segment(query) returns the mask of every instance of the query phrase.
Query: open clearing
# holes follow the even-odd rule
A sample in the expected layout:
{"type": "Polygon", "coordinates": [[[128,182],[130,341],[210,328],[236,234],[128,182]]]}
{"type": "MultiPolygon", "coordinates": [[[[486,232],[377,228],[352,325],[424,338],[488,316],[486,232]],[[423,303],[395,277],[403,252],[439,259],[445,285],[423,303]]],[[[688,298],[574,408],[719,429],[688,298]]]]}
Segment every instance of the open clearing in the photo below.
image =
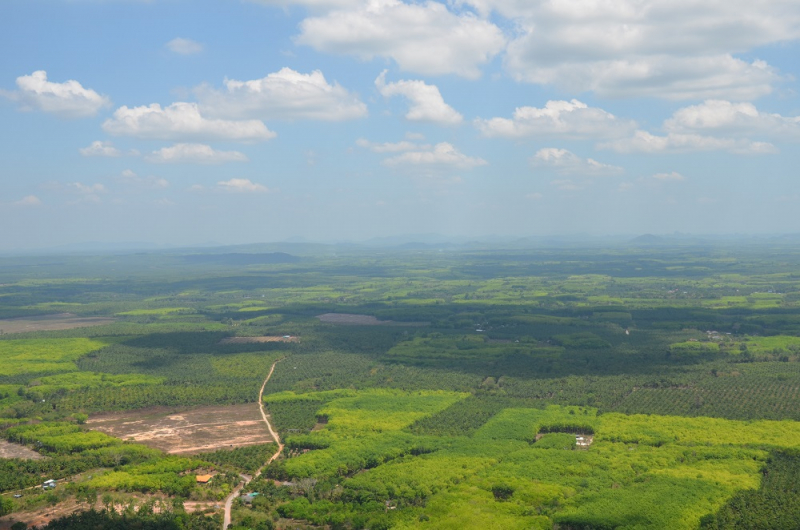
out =
{"type": "Polygon", "coordinates": [[[37,331],[48,331],[63,330],[96,326],[114,322],[114,318],[96,317],[80,317],[70,313],[55,314],[33,317],[28,317],[0,320],[0,331],[5,334],[8,333],[21,333],[37,331]]]}
{"type": "Polygon", "coordinates": [[[0,440],[0,458],[9,458],[32,459],[32,460],[45,458],[42,455],[24,446],[8,442],[4,440],[0,440]]]}
{"type": "Polygon", "coordinates": [[[257,337],[228,337],[220,341],[220,344],[242,344],[259,343],[282,342],[299,342],[299,338],[294,336],[261,336],[257,337]]]}
{"type": "MultiPolygon", "coordinates": [[[[78,502],[73,498],[69,498],[65,501],[54,505],[43,506],[28,512],[16,512],[0,518],[0,530],[10,530],[13,524],[17,522],[24,522],[31,528],[43,526],[55,519],[70,515],[88,509],[90,505],[78,502]]],[[[122,514],[126,509],[131,500],[138,506],[150,501],[164,501],[168,498],[158,494],[124,493],[126,494],[116,494],[117,500],[113,507],[116,512],[122,514]]],[[[105,508],[97,501],[95,504],[91,505],[96,511],[105,508]]],[[[153,509],[155,513],[161,512],[157,504],[153,509]]],[[[213,502],[210,507],[213,508],[213,502]]]]}
{"type": "Polygon", "coordinates": [[[131,439],[171,454],[190,454],[272,442],[273,440],[265,426],[257,402],[239,405],[206,407],[181,410],[152,409],[141,411],[111,413],[94,416],[87,423],[91,428],[125,440],[131,439]]]}
{"type": "Polygon", "coordinates": [[[389,320],[378,320],[376,317],[369,315],[338,313],[326,313],[316,317],[322,322],[327,323],[345,325],[371,325],[406,326],[425,326],[430,324],[427,322],[400,322],[389,320]]]}
{"type": "Polygon", "coordinates": [[[22,522],[33,528],[46,525],[52,520],[69,515],[77,511],[81,508],[85,509],[86,505],[77,503],[73,498],[67,501],[53,506],[41,507],[33,511],[22,513],[14,513],[0,518],[0,530],[9,530],[15,522],[22,522]]]}

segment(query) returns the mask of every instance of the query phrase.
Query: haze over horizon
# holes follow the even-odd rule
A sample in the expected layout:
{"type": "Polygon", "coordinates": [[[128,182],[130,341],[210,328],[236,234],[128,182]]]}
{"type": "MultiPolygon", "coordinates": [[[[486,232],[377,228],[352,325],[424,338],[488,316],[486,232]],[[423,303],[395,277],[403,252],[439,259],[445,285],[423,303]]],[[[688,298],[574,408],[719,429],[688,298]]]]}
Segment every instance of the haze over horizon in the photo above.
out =
{"type": "Polygon", "coordinates": [[[459,0],[455,2],[383,0],[254,0],[250,1],[126,0],[7,0],[0,9],[0,189],[0,251],[54,247],[96,241],[106,243],[140,241],[161,245],[235,244],[303,238],[313,241],[356,241],[409,234],[518,237],[575,234],[786,234],[799,232],[800,100],[799,93],[800,3],[783,0],[684,3],[664,0],[572,1],[459,0]]]}

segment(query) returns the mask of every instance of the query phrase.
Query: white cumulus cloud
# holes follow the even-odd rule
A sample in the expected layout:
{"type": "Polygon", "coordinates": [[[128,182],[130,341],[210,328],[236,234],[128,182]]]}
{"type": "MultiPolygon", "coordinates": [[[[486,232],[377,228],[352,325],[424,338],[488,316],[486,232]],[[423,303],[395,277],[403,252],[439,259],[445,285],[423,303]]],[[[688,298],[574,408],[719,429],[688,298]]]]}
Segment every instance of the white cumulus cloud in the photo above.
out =
{"type": "Polygon", "coordinates": [[[732,135],[745,135],[749,136],[758,135],[793,141],[800,141],[800,117],[785,117],[778,114],[761,112],[751,103],[737,103],[724,100],[707,100],[702,103],[677,110],[670,119],[665,121],[664,128],[669,131],[678,132],[696,132],[732,135]]]}
{"type": "Polygon", "coordinates": [[[613,138],[628,135],[636,129],[636,123],[631,120],[621,119],[599,108],[591,107],[577,100],[567,101],[548,101],[542,109],[528,106],[516,108],[511,119],[498,117],[487,119],[475,119],[475,125],[484,136],[494,137],[519,138],[529,136],[559,136],[567,138],[613,138]]]}
{"type": "Polygon", "coordinates": [[[268,5],[287,7],[293,5],[302,5],[315,10],[328,10],[334,8],[349,8],[356,7],[361,4],[364,0],[249,0],[250,2],[268,5]]]}
{"type": "Polygon", "coordinates": [[[130,108],[124,105],[115,111],[113,117],[105,121],[102,126],[105,132],[118,136],[130,136],[142,139],[175,140],[225,140],[246,142],[261,141],[273,138],[277,135],[270,130],[259,120],[235,120],[210,119],[203,116],[195,103],[178,102],[163,108],[158,104],[130,108]]]}
{"type": "Polygon", "coordinates": [[[430,122],[441,125],[457,125],[463,122],[463,116],[445,102],[437,86],[427,84],[420,80],[405,80],[389,83],[385,82],[386,69],[375,79],[375,85],[384,97],[403,96],[409,101],[409,109],[405,116],[410,121],[430,122]]]}
{"type": "Polygon", "coordinates": [[[300,73],[289,68],[283,68],[277,72],[269,74],[264,78],[246,81],[232,80],[225,80],[225,89],[221,90],[206,86],[199,87],[196,92],[200,102],[202,111],[211,116],[234,118],[257,117],[263,119],[304,119],[337,121],[360,118],[367,116],[367,106],[354,95],[337,83],[329,83],[321,71],[316,70],[308,74],[300,73]]]}
{"type": "Polygon", "coordinates": [[[227,181],[219,181],[216,186],[223,191],[235,193],[264,193],[270,191],[267,187],[261,184],[255,183],[248,179],[238,178],[233,178],[227,181]]]}
{"type": "Polygon", "coordinates": [[[711,99],[699,104],[678,109],[663,125],[664,134],[656,134],[638,129],[631,136],[601,143],[598,147],[626,153],[640,152],[645,153],[673,153],[697,151],[725,151],[737,154],[773,154],[778,152],[778,148],[766,139],[784,142],[797,142],[800,138],[800,117],[789,117],[760,111],[751,103],[711,99]]]}
{"type": "Polygon", "coordinates": [[[795,0],[708,0],[436,0],[252,0],[269,5],[302,5],[312,13],[302,21],[296,42],[324,52],[347,54],[369,60],[375,57],[391,58],[404,70],[429,75],[451,73],[473,78],[480,76],[480,67],[502,52],[506,72],[519,81],[556,86],[574,93],[591,91],[605,97],[633,97],[644,96],[671,99],[726,99],[746,101],[772,92],[777,84],[789,78],[761,59],[742,59],[742,55],[767,46],[790,42],[800,38],[800,4],[795,0]],[[502,21],[502,30],[491,21],[502,21]]]}
{"type": "Polygon", "coordinates": [[[181,55],[191,55],[203,52],[204,46],[200,43],[190,39],[178,37],[166,43],[166,47],[172,52],[181,55]]]}
{"type": "Polygon", "coordinates": [[[172,146],[163,148],[153,152],[145,158],[147,161],[157,163],[178,163],[201,164],[219,164],[229,162],[245,162],[249,160],[243,153],[236,151],[221,151],[213,149],[211,146],[203,144],[185,143],[179,143],[172,146]]]}
{"type": "Polygon", "coordinates": [[[590,158],[585,159],[565,149],[553,148],[542,148],[530,160],[531,164],[536,167],[546,167],[551,168],[560,173],[565,174],[573,174],[589,176],[621,174],[624,170],[621,167],[605,164],[590,158]]]}
{"type": "Polygon", "coordinates": [[[31,75],[20,76],[16,80],[17,90],[9,92],[0,92],[7,97],[19,103],[22,110],[39,110],[67,118],[78,118],[95,116],[101,109],[111,106],[111,100],[106,96],[102,95],[91,89],[85,88],[77,81],[71,80],[61,83],[48,81],[47,74],[44,70],[34,71],[31,75]]]}
{"type": "Polygon", "coordinates": [[[437,144],[430,148],[426,149],[407,151],[399,155],[385,159],[383,163],[390,166],[410,165],[417,166],[428,166],[451,167],[461,169],[471,169],[475,167],[486,165],[486,161],[480,158],[467,156],[459,151],[452,145],[446,142],[442,142],[437,144]]]}
{"type": "Polygon", "coordinates": [[[609,97],[648,96],[677,99],[723,98],[745,100],[769,93],[781,78],[776,70],[761,60],[745,61],[735,55],[766,45],[800,39],[800,4],[793,0],[739,0],[698,2],[690,0],[464,0],[460,3],[472,5],[485,15],[494,12],[514,21],[516,33],[505,54],[506,69],[517,79],[533,83],[552,84],[576,92],[591,90],[609,97]]]}
{"type": "Polygon", "coordinates": [[[433,1],[407,4],[399,0],[372,0],[304,19],[300,24],[300,32],[295,41],[323,52],[353,55],[364,60],[380,57],[393,59],[402,70],[428,75],[453,74],[469,78],[478,78],[481,74],[480,67],[504,49],[506,38],[497,26],[468,12],[458,14],[450,11],[445,4],[433,1]]]}

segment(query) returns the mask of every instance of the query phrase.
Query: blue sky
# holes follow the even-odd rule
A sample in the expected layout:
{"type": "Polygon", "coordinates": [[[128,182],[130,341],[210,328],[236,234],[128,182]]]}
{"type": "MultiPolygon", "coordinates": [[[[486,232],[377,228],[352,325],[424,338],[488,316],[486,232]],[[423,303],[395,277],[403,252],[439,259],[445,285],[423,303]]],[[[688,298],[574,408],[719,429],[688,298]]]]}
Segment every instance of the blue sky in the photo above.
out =
{"type": "Polygon", "coordinates": [[[451,236],[673,233],[787,233],[800,231],[798,55],[800,51],[800,4],[793,0],[546,0],[465,0],[413,2],[398,0],[149,0],[6,0],[0,7],[0,197],[1,251],[90,241],[177,244],[260,242],[296,237],[328,241],[414,233],[439,233],[451,236]]]}

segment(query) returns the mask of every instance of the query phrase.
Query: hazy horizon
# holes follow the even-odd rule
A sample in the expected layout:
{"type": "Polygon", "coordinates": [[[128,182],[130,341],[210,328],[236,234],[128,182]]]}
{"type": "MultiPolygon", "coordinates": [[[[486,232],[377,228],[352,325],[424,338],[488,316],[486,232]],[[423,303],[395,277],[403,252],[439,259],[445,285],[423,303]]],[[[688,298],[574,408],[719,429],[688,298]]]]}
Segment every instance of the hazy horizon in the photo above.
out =
{"type": "Polygon", "coordinates": [[[506,236],[495,234],[468,235],[422,234],[400,234],[388,236],[379,236],[357,240],[317,240],[300,237],[291,237],[283,240],[230,242],[210,241],[190,243],[157,243],[150,241],[80,241],[49,246],[36,246],[0,249],[0,256],[11,256],[76,254],[89,255],[123,254],[131,252],[187,251],[192,252],[199,250],[259,253],[301,251],[314,253],[314,247],[339,249],[370,250],[448,250],[457,251],[480,250],[525,250],[569,248],[576,249],[609,249],[631,247],[657,247],[694,248],[701,246],[728,248],[732,245],[744,247],[763,244],[792,245],[800,241],[800,233],[724,234],[696,234],[675,232],[670,234],[602,234],[596,235],[584,233],[519,236],[506,236]]]}

